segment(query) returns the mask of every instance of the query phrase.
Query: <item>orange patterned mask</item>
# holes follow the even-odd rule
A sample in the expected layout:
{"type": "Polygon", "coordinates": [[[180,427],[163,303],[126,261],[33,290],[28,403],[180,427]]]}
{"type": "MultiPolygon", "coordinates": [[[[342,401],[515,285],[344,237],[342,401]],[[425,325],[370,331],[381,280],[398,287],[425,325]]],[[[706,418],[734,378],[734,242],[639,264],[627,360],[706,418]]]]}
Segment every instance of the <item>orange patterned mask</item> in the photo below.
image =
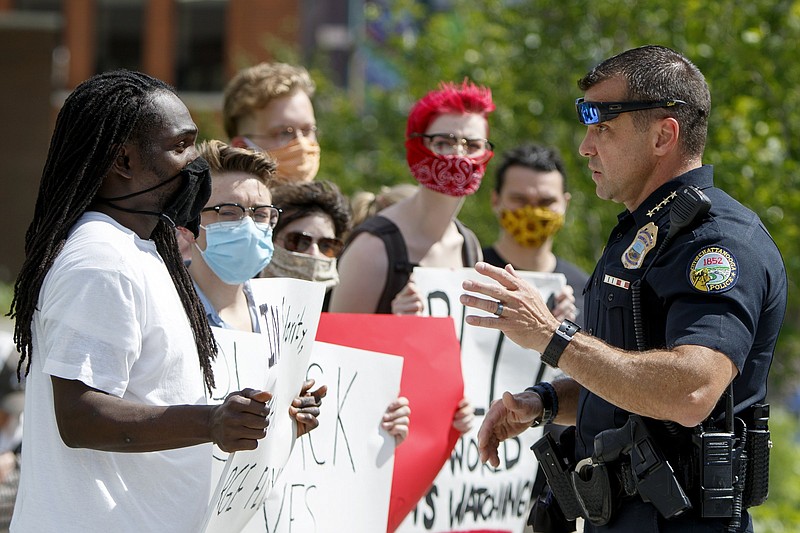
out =
{"type": "Polygon", "coordinates": [[[556,234],[562,227],[565,219],[564,215],[545,208],[527,205],[515,210],[503,209],[500,214],[500,223],[504,230],[510,234],[518,244],[525,247],[536,248],[540,246],[550,237],[556,234]]]}

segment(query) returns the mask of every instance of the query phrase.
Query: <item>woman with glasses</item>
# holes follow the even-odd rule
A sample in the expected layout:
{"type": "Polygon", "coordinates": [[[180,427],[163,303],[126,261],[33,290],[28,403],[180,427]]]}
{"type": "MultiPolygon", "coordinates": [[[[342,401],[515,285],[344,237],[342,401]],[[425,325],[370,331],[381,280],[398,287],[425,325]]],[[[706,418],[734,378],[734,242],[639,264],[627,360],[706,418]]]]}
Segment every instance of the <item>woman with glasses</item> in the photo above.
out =
{"type": "MultiPolygon", "coordinates": [[[[272,189],[272,201],[281,207],[282,212],[274,231],[275,250],[272,260],[262,274],[267,277],[288,277],[324,283],[327,290],[323,309],[326,310],[331,289],[338,283],[337,258],[343,247],[342,239],[350,229],[351,215],[348,198],[341,193],[336,185],[328,180],[278,185],[272,189]]],[[[398,445],[408,436],[410,411],[407,398],[399,397],[388,406],[381,425],[393,437],[398,445]]]]}
{"type": "MultiPolygon", "coordinates": [[[[488,138],[489,127],[487,117],[494,109],[490,90],[465,80],[462,84],[442,83],[438,89],[428,93],[413,106],[408,117],[406,136],[406,158],[412,175],[421,186],[413,195],[390,206],[353,230],[339,263],[340,284],[333,291],[330,308],[331,312],[421,314],[423,307],[422,299],[410,278],[415,266],[452,268],[471,267],[482,258],[480,245],[475,235],[456,219],[465,198],[478,190],[488,162],[493,155],[493,147],[488,138]]],[[[473,418],[473,407],[463,398],[454,419],[454,427],[463,433],[470,429],[473,418]]]]}

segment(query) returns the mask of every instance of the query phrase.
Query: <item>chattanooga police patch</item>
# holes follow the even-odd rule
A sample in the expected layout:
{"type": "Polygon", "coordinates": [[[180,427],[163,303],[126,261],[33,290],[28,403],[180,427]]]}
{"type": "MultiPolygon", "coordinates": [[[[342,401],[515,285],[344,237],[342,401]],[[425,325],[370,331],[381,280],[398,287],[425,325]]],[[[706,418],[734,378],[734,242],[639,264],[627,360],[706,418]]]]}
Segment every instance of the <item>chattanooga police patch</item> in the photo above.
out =
{"type": "Polygon", "coordinates": [[[717,246],[707,246],[699,251],[690,263],[688,270],[689,281],[695,289],[702,292],[715,293],[723,292],[730,289],[736,284],[738,277],[738,268],[734,256],[725,248],[717,246]]]}

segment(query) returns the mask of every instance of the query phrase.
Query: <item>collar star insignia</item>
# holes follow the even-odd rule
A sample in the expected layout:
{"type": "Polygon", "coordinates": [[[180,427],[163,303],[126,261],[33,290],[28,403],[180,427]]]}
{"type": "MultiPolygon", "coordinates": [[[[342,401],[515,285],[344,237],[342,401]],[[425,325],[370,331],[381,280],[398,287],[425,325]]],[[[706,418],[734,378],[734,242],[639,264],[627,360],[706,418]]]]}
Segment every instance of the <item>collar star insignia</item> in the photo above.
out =
{"type": "Polygon", "coordinates": [[[646,213],[648,217],[651,217],[663,207],[664,207],[673,199],[677,196],[677,191],[674,191],[668,195],[663,199],[659,203],[646,213]]]}

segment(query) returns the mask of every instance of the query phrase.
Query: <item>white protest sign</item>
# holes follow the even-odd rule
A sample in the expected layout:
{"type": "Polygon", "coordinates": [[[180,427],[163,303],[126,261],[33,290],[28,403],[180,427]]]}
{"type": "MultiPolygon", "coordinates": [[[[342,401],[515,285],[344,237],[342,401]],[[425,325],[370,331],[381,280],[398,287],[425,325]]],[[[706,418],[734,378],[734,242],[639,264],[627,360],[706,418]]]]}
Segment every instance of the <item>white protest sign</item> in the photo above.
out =
{"type": "Polygon", "coordinates": [[[328,393],[322,407],[319,426],[299,439],[286,466],[262,509],[244,529],[245,533],[288,533],[292,532],[315,533],[370,533],[386,531],[393,471],[395,442],[393,437],[379,426],[386,408],[399,394],[403,361],[402,357],[320,342],[315,343],[307,376],[328,386],[328,393]]]}
{"type": "MultiPolygon", "coordinates": [[[[251,287],[259,317],[260,334],[254,337],[261,339],[260,344],[250,334],[215,328],[215,335],[219,334],[220,351],[226,354],[215,361],[215,372],[219,366],[221,380],[209,401],[222,401],[227,393],[247,387],[271,391],[273,397],[270,403],[270,422],[267,435],[255,450],[235,452],[227,456],[221,476],[212,494],[203,529],[206,533],[226,533],[240,531],[259,510],[289,458],[295,439],[296,426],[288,414],[289,404],[298,394],[304,380],[324,298],[324,285],[293,279],[252,279],[251,287]],[[264,375],[265,367],[270,370],[264,375]]],[[[225,453],[215,448],[215,460],[225,459],[225,453]]]]}
{"type": "MultiPolygon", "coordinates": [[[[269,376],[269,350],[263,335],[224,328],[212,327],[213,334],[218,348],[218,355],[212,365],[216,385],[208,401],[209,405],[222,403],[228,394],[248,387],[259,390],[270,390],[268,384],[271,380],[269,376]],[[248,383],[243,386],[242,381],[248,383]]],[[[213,449],[212,479],[212,490],[219,481],[229,455],[214,444],[213,449]]]]}
{"type": "MultiPolygon", "coordinates": [[[[514,438],[507,439],[499,447],[500,466],[496,469],[479,462],[477,432],[491,401],[501,397],[504,391],[519,392],[534,384],[542,371],[541,379],[550,379],[555,373],[542,363],[536,351],[521,348],[506,337],[498,330],[468,326],[464,320],[465,314],[482,314],[474,309],[466,310],[459,300],[463,280],[470,279],[491,282],[490,278],[478,275],[472,268],[456,269],[414,268],[413,278],[424,300],[425,314],[432,316],[452,316],[461,345],[462,368],[466,396],[476,409],[476,419],[472,430],[460,438],[449,460],[439,473],[432,488],[396,531],[402,533],[429,531],[438,532],[489,530],[523,532],[530,508],[532,488],[537,466],[536,458],[529,448],[542,434],[542,429],[531,429],[514,438]]],[[[567,283],[564,275],[527,272],[517,272],[520,276],[537,287],[545,300],[567,283]]]]}

